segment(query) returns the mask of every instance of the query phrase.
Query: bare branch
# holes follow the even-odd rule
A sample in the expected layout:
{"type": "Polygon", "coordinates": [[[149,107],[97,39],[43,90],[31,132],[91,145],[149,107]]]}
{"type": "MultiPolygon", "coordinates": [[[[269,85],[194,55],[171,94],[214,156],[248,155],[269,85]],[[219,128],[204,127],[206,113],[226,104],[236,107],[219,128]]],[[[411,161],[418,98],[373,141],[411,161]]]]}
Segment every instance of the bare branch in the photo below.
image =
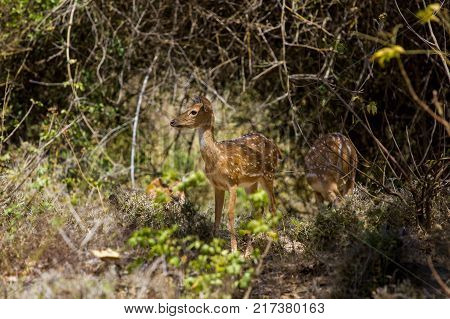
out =
{"type": "Polygon", "coordinates": [[[142,84],[140,93],[138,99],[133,125],[132,141],[130,167],[130,171],[132,187],[135,188],[135,167],[134,163],[135,159],[135,154],[136,142],[138,122],[143,98],[149,77],[156,62],[158,58],[158,55],[155,55],[152,62],[148,68],[142,84]]]}
{"type": "Polygon", "coordinates": [[[400,70],[402,76],[407,87],[408,91],[411,96],[411,97],[416,104],[427,113],[433,117],[436,121],[443,125],[449,136],[450,136],[450,123],[442,117],[437,114],[421,99],[419,97],[415,91],[407,74],[402,62],[400,58],[397,58],[397,60],[400,70]]]}

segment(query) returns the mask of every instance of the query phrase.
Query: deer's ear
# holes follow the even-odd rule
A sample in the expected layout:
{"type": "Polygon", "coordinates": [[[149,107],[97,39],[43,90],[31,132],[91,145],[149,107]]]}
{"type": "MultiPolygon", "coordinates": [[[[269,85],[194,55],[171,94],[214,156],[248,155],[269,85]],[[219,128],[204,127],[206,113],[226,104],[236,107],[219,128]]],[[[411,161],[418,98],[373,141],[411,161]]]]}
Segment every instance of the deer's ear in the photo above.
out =
{"type": "Polygon", "coordinates": [[[212,108],[211,103],[208,99],[202,96],[200,99],[201,99],[201,101],[202,105],[206,112],[212,112],[212,108]]]}

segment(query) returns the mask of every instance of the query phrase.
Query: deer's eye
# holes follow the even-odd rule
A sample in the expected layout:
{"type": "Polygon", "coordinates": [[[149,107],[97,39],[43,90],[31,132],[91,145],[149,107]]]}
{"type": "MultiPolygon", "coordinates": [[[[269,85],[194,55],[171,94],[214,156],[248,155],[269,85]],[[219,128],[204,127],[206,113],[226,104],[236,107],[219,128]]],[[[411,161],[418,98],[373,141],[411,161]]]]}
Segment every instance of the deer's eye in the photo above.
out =
{"type": "Polygon", "coordinates": [[[190,112],[190,115],[194,116],[197,115],[198,112],[194,110],[190,112]]]}

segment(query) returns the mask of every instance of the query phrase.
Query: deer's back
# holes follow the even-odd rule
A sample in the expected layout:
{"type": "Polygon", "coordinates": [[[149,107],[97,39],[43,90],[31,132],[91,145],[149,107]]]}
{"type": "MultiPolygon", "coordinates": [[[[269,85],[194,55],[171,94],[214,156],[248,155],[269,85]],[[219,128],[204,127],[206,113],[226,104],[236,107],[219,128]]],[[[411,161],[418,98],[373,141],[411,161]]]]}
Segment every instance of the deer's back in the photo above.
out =
{"type": "Polygon", "coordinates": [[[270,140],[263,135],[258,133],[251,133],[235,139],[222,141],[217,144],[222,155],[218,162],[214,164],[219,174],[223,174],[235,183],[246,183],[262,177],[266,178],[273,179],[280,157],[280,153],[276,145],[270,140]]]}
{"type": "Polygon", "coordinates": [[[356,171],[357,161],[357,153],[355,148],[350,139],[339,133],[330,133],[318,138],[313,144],[305,158],[306,172],[306,176],[310,184],[316,180],[322,180],[337,183],[341,191],[341,189],[343,184],[350,180],[354,180],[356,171]]]}

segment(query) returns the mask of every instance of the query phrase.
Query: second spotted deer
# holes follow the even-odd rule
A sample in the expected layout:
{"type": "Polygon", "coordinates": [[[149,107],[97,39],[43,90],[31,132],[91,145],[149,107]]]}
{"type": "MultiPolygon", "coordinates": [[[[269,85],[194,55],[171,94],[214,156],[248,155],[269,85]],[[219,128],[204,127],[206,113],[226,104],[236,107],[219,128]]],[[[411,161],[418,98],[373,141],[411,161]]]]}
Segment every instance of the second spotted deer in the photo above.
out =
{"type": "Polygon", "coordinates": [[[232,250],[237,250],[237,243],[234,225],[234,215],[237,186],[244,186],[248,194],[256,191],[259,183],[269,195],[270,212],[275,213],[274,176],[280,157],[280,153],[276,145],[270,140],[261,134],[257,133],[252,133],[233,139],[219,142],[215,140],[214,131],[214,113],[210,101],[204,97],[196,97],[186,111],[171,121],[170,126],[178,128],[194,128],[198,129],[201,154],[205,164],[205,172],[208,179],[214,188],[215,196],[215,215],[214,234],[218,229],[220,224],[224,202],[225,191],[229,191],[230,195],[228,206],[228,226],[230,233],[232,250]]]}
{"type": "Polygon", "coordinates": [[[306,172],[306,177],[308,182],[314,191],[318,202],[322,202],[325,200],[333,204],[337,204],[342,197],[352,193],[355,183],[356,170],[358,161],[356,149],[350,139],[339,133],[331,133],[318,138],[311,147],[305,158],[306,172]]]}

